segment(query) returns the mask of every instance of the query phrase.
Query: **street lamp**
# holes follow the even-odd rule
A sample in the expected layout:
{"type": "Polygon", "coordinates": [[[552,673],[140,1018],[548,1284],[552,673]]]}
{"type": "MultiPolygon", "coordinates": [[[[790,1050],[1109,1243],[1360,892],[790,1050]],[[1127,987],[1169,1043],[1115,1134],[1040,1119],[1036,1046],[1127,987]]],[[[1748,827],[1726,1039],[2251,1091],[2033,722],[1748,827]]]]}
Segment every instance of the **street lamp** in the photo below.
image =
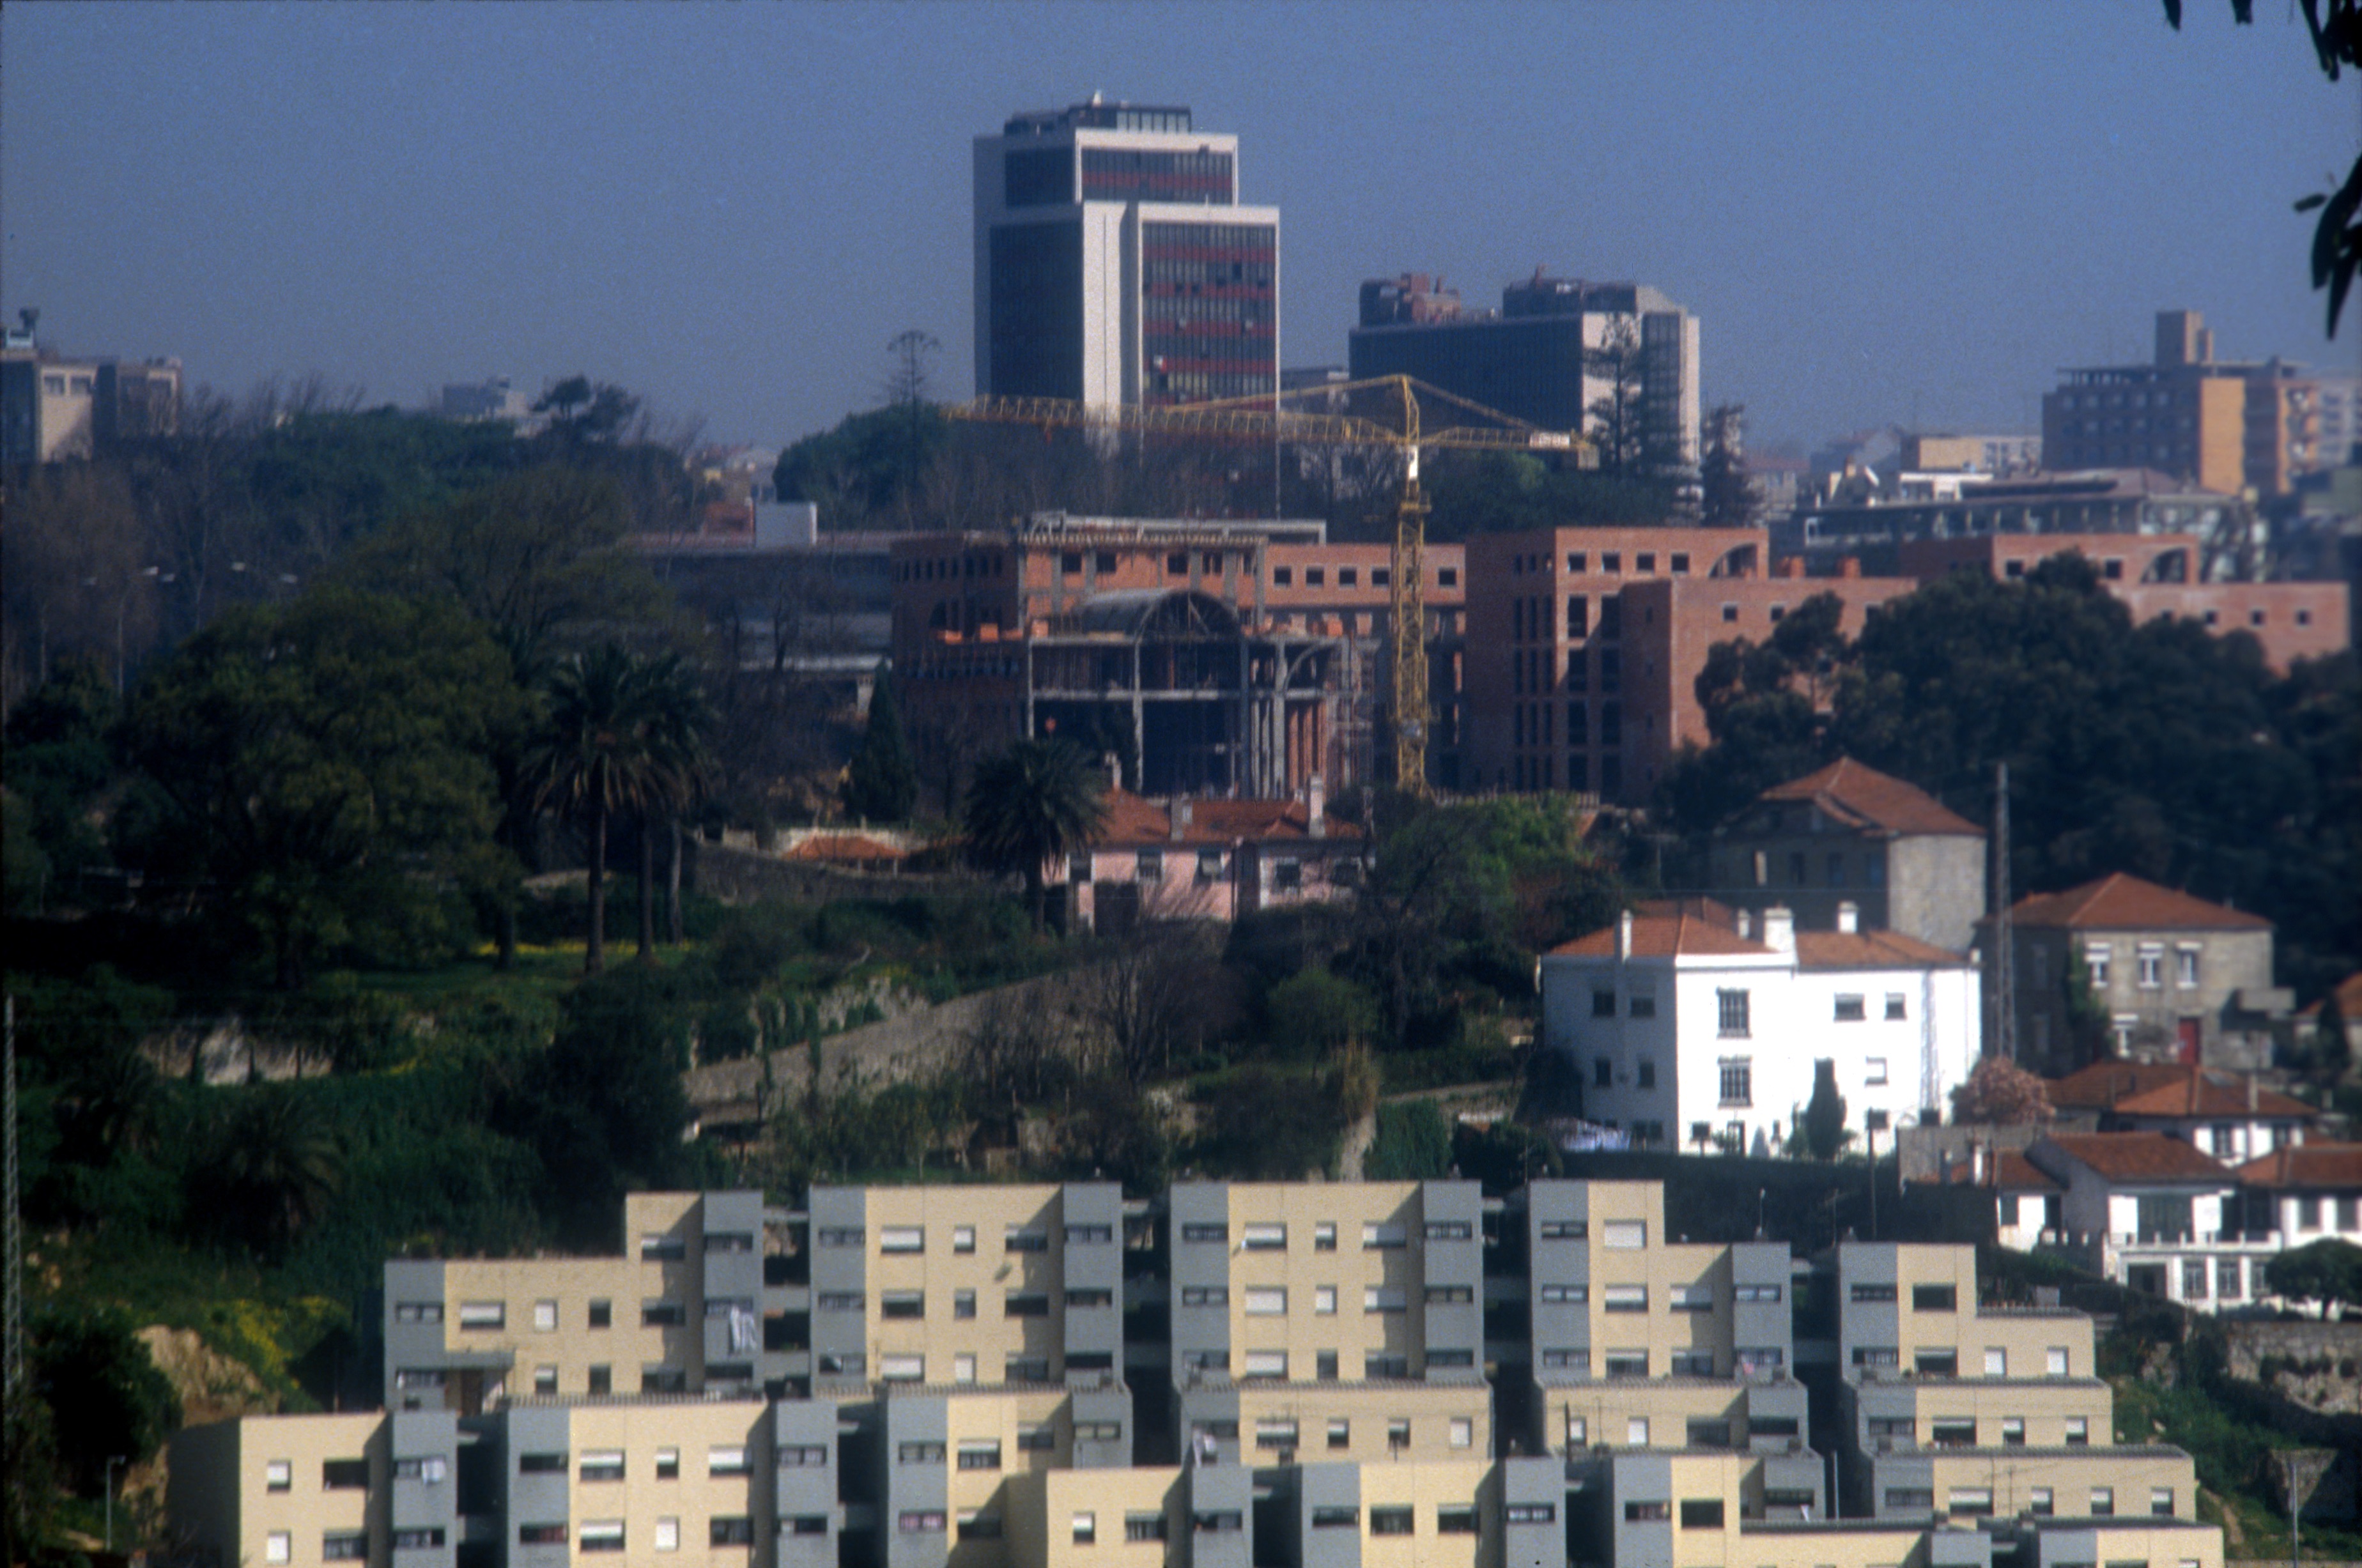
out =
{"type": "Polygon", "coordinates": [[[105,1549],[110,1554],[113,1551],[114,1474],[116,1467],[128,1465],[125,1456],[110,1456],[105,1462],[104,1485],[105,1499],[105,1549]]]}

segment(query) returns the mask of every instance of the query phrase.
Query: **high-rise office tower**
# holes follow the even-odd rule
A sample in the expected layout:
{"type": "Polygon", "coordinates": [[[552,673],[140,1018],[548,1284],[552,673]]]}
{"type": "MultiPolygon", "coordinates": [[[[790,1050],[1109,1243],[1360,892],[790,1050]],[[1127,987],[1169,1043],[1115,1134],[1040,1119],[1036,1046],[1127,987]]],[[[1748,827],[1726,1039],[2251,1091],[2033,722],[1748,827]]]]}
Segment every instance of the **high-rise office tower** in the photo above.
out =
{"type": "Polygon", "coordinates": [[[975,144],[975,363],[979,395],[1055,396],[1094,403],[1157,404],[1253,395],[1276,390],[1278,359],[1278,209],[1238,204],[1237,138],[1196,132],[1189,109],[1102,102],[1098,96],[1065,109],[1018,115],[975,144]]]}

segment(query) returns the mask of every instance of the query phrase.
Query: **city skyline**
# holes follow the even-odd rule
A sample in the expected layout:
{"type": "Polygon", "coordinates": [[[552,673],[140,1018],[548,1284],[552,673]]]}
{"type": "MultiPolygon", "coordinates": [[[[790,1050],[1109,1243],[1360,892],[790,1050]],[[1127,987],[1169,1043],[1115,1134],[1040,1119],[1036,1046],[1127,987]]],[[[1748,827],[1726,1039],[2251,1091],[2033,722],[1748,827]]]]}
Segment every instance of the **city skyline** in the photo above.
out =
{"type": "Polygon", "coordinates": [[[2233,28],[2226,6],[2195,5],[2178,35],[2150,4],[2010,19],[1934,7],[1765,9],[1068,7],[491,8],[10,6],[0,27],[5,308],[40,307],[42,337],[70,354],[179,355],[191,379],[236,395],[273,374],[417,406],[440,384],[507,374],[527,388],[577,370],[627,386],[667,420],[701,416],[709,438],[783,445],[879,400],[891,336],[916,327],[941,341],[931,390],[950,399],[971,392],[970,145],[1013,114],[1107,97],[1190,106],[1201,130],[1238,137],[1240,199],[1279,208],[1289,239],[1282,282],[1283,365],[1343,364],[1361,281],[1410,270],[1442,274],[1474,304],[1532,271],[1654,284],[1698,313],[1705,400],[1749,403],[1758,444],[1881,425],[2030,431],[2059,367],[2142,361],[2157,309],[2203,310],[2225,357],[2350,366],[2305,275],[2312,223],[2290,210],[2352,156],[2355,91],[2322,81],[2300,20],[2233,28]]]}

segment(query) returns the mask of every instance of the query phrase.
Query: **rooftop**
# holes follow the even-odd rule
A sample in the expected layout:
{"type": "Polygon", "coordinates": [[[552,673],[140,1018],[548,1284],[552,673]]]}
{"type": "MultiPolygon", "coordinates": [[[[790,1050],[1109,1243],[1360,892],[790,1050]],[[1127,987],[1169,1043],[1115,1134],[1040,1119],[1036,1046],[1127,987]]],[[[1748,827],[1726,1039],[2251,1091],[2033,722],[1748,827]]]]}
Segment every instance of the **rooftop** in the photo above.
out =
{"type": "Polygon", "coordinates": [[[2183,1064],[2183,1078],[2116,1099],[2111,1108],[2118,1116],[2191,1117],[2261,1116],[2310,1119],[2317,1114],[2314,1108],[2288,1095],[2262,1087],[2250,1076],[2213,1072],[2183,1064]]]}
{"type": "Polygon", "coordinates": [[[2213,903],[2120,871],[2063,892],[2033,895],[2012,906],[2012,922],[2022,927],[2116,930],[2271,930],[2271,922],[2257,915],[2213,903]]]}
{"type": "Polygon", "coordinates": [[[2029,1158],[2051,1149],[2111,1180],[2225,1183],[2231,1178],[2224,1166],[2189,1143],[2158,1132],[2104,1132],[2101,1133],[2049,1135],[2033,1146],[2029,1158]]]}
{"type": "Polygon", "coordinates": [[[2312,1143],[2285,1147],[2235,1168],[2233,1174],[2248,1187],[2292,1188],[2362,1188],[2362,1143],[2312,1143]]]}
{"type": "MultiPolygon", "coordinates": [[[[1160,804],[1120,788],[1105,792],[1108,815],[1104,827],[1091,841],[1094,847],[1151,846],[1164,845],[1210,846],[1242,842],[1311,840],[1308,803],[1299,800],[1188,800],[1187,821],[1175,832],[1173,804],[1160,804]]],[[[1363,831],[1357,823],[1324,811],[1324,837],[1333,840],[1360,840],[1363,831]]]]}
{"type": "Polygon", "coordinates": [[[1804,931],[1794,933],[1799,966],[1805,969],[1867,969],[1897,968],[1921,969],[1932,966],[1967,967],[1967,959],[1905,934],[1885,929],[1852,933],[1804,931]]]}
{"type": "Polygon", "coordinates": [[[1816,772],[1766,790],[1758,798],[1763,801],[1811,803],[1831,819],[1858,829],[1895,834],[1948,834],[1983,836],[1984,830],[1953,812],[1914,785],[1871,768],[1849,757],[1843,757],[1816,772]]]}

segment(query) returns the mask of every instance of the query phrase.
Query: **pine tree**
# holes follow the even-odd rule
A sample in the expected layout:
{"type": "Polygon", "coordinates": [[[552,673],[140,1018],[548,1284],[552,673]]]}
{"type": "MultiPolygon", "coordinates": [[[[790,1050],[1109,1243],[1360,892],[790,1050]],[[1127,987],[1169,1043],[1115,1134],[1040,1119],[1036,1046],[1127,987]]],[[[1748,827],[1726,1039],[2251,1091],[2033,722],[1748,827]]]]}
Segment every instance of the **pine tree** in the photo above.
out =
{"type": "Polygon", "coordinates": [[[1702,525],[1712,527],[1743,528],[1755,525],[1763,505],[1761,491],[1749,475],[1743,450],[1744,404],[1725,403],[1711,410],[1705,422],[1705,438],[1700,470],[1702,525]]]}
{"type": "Polygon", "coordinates": [[[908,819],[920,792],[917,771],[887,673],[882,666],[876,678],[862,743],[852,759],[844,793],[846,811],[863,820],[894,823],[908,819]]]}
{"type": "Polygon", "coordinates": [[[1847,1103],[1838,1089],[1833,1059],[1818,1059],[1816,1063],[1814,1089],[1804,1114],[1803,1131],[1806,1146],[1816,1158],[1825,1161],[1834,1159],[1844,1144],[1847,1103]]]}

